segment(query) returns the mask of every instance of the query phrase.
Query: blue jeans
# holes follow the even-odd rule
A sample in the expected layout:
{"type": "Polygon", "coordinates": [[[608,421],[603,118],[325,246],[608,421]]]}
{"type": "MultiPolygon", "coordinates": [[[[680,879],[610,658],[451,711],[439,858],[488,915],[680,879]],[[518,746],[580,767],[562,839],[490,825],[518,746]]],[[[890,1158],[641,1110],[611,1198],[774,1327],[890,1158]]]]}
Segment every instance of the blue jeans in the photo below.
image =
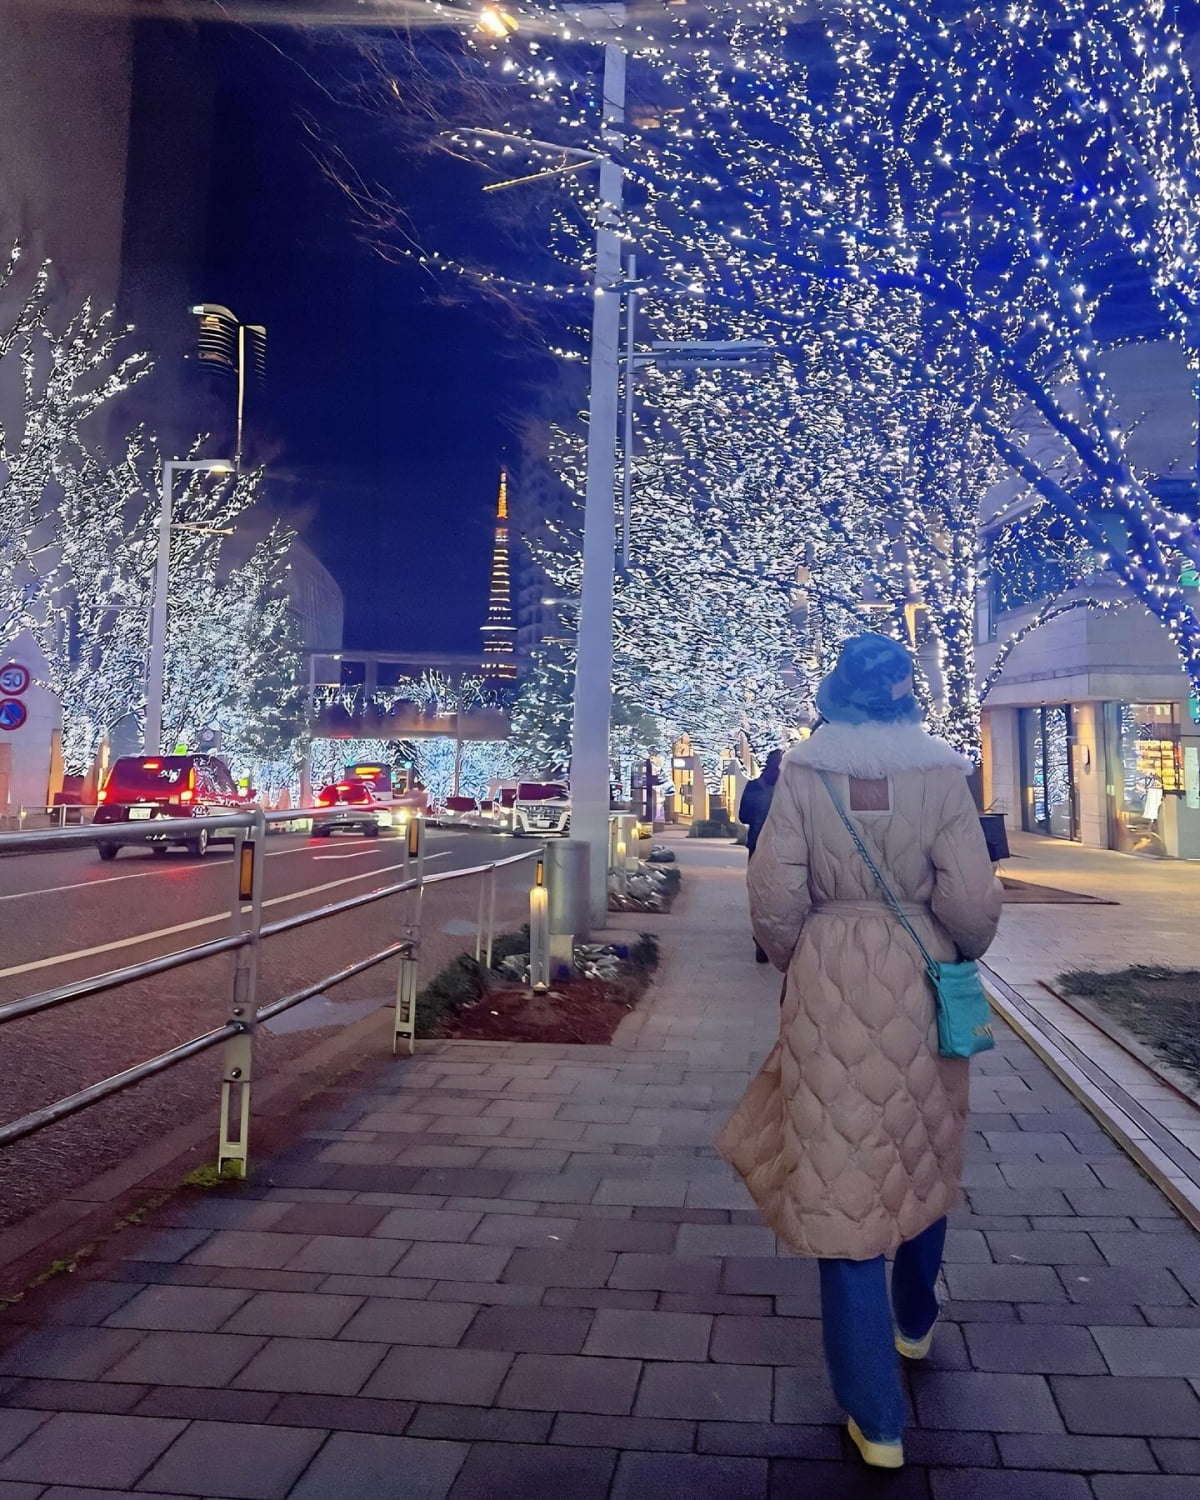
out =
{"type": "Polygon", "coordinates": [[[944,1217],[897,1249],[891,1279],[892,1302],[889,1308],[885,1257],[864,1261],[825,1259],[819,1261],[824,1348],[834,1394],[868,1439],[878,1442],[900,1442],[905,1420],[905,1408],[894,1345],[893,1323],[907,1338],[920,1339],[932,1328],[938,1314],[935,1285],[943,1254],[947,1223],[944,1217]]]}

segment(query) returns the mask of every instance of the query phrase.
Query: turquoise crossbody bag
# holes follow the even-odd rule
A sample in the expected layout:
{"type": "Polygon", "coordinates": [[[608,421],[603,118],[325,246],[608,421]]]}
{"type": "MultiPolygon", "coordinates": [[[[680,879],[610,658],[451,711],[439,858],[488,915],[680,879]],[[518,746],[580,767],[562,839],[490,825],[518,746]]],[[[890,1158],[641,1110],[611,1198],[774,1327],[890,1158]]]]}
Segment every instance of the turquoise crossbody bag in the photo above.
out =
{"type": "Polygon", "coordinates": [[[946,1057],[966,1058],[994,1048],[991,1011],[975,961],[940,962],[932,958],[872,857],[856,826],[843,806],[827,774],[821,771],[821,778],[839,815],[893,914],[917,946],[935,990],[939,1053],[946,1057]]]}

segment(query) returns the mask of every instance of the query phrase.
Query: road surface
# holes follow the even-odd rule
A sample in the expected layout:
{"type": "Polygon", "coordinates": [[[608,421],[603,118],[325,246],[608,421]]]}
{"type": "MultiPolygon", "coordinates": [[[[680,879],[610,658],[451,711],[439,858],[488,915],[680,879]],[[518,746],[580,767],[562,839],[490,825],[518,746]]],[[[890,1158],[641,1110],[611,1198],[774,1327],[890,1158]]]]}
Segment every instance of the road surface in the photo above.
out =
{"type": "MultiPolygon", "coordinates": [[[[174,849],[162,857],[131,847],[104,864],[91,846],[0,857],[0,1001],[16,998],[217,937],[228,931],[235,873],[227,846],[217,845],[200,861],[174,849]]],[[[192,1037],[227,1019],[234,957],[223,956],[0,1027],[0,1119],[14,1118],[192,1037]]],[[[196,1116],[211,1115],[215,1135],[221,1049],[191,1061],[0,1153],[0,1225],[16,1220],[120,1161],[139,1145],[196,1116]]],[[[348,835],[316,840],[282,833],[267,839],[263,918],[276,921],[404,878],[400,838],[348,835]]],[[[401,897],[387,900],[266,941],[261,950],[258,1004],[299,989],[397,940],[403,915],[401,897]]],[[[259,1077],[330,1033],[295,1027],[358,1018],[373,999],[382,1004],[394,991],[394,961],[336,987],[329,1006],[299,1007],[258,1038],[259,1077]]],[[[473,877],[428,888],[424,896],[422,977],[428,977],[457,952],[473,947],[480,883],[473,877]]],[[[492,834],[430,829],[426,841],[427,873],[444,872],[498,860],[534,847],[492,834]]],[[[531,870],[527,863],[498,873],[497,918],[502,929],[523,921],[531,870]]]]}

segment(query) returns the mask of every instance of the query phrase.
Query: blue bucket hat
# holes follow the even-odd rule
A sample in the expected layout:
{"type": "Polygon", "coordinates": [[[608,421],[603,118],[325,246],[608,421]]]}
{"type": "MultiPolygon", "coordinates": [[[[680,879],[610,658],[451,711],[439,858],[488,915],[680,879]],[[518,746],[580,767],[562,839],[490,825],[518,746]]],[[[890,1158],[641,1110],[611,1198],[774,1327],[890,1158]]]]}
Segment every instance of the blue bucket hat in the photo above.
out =
{"type": "Polygon", "coordinates": [[[913,693],[913,661],[907,650],[896,640],[874,633],[864,633],[845,641],[835,667],[822,681],[816,693],[816,708],[827,721],[852,724],[920,722],[922,715],[913,693]]]}

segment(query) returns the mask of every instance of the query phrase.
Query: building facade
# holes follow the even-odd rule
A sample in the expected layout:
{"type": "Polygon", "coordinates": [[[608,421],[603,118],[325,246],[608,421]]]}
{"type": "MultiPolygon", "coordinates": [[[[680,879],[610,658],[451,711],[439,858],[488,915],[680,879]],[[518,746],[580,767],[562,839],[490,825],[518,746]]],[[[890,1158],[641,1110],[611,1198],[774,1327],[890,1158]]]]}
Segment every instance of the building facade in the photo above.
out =
{"type": "MultiPolygon", "coordinates": [[[[1104,572],[1102,558],[1061,555],[1052,530],[1028,543],[1018,543],[1021,527],[1010,527],[1015,486],[1001,486],[983,533],[991,567],[977,615],[977,647],[983,691],[984,805],[1007,816],[1009,827],[1094,847],[1157,857],[1200,859],[1200,708],[1171,640],[1150,613],[1104,572]],[[1031,629],[1040,615],[1055,615],[1031,629]]],[[[1133,458],[1178,508],[1195,504],[1194,409],[1189,374],[1173,344],[1142,343],[1108,356],[1109,368],[1133,458]]],[[[1200,577],[1194,577],[1196,607],[1200,608],[1200,577]]],[[[1180,582],[1194,578],[1181,562],[1180,582]]]]}

